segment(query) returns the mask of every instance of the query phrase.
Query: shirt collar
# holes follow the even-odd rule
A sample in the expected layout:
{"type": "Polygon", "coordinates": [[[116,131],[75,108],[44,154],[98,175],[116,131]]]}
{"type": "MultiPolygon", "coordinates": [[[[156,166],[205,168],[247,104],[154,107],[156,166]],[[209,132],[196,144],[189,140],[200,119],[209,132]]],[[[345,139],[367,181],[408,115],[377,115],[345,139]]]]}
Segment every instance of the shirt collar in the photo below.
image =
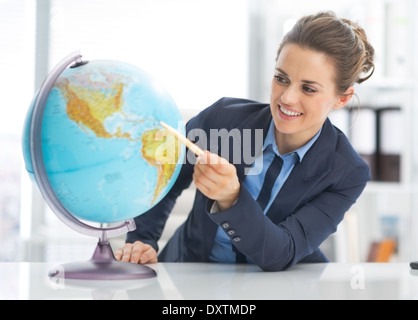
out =
{"type": "MultiPolygon", "coordinates": [[[[281,157],[282,156],[279,151],[276,144],[274,133],[275,128],[274,123],[274,121],[272,120],[267,134],[265,139],[263,148],[263,152],[265,151],[267,147],[271,146],[271,147],[276,154],[281,157]]],[[[297,154],[299,158],[299,162],[302,162],[303,159],[306,154],[319,137],[322,131],[322,126],[321,128],[315,136],[303,146],[292,152],[297,154]]]]}

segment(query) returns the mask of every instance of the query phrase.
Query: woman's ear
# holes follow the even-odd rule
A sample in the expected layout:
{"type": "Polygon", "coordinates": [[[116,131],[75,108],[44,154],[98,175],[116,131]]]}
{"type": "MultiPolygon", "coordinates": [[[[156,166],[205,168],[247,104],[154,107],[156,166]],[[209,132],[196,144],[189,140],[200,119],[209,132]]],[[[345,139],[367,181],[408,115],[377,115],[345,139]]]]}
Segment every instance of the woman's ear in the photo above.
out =
{"type": "Polygon", "coordinates": [[[339,99],[336,105],[335,104],[335,109],[341,109],[347,105],[350,101],[355,92],[354,89],[354,87],[349,87],[343,94],[339,96],[339,99]]]}

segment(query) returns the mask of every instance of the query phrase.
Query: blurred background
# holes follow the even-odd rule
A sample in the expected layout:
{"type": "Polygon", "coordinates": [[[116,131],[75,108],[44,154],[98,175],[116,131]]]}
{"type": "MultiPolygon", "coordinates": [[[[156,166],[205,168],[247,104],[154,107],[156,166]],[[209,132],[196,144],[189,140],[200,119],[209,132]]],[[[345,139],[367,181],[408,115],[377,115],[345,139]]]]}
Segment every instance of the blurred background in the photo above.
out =
{"type": "MultiPolygon", "coordinates": [[[[356,100],[347,108],[331,115],[332,121],[344,131],[372,169],[373,179],[357,203],[347,214],[338,231],[322,245],[331,260],[340,262],[391,261],[407,262],[418,259],[418,130],[415,124],[418,115],[418,0],[319,0],[315,1],[301,0],[286,1],[272,0],[0,0],[0,88],[1,94],[0,117],[0,261],[50,261],[59,262],[90,258],[97,240],[80,235],[63,225],[48,208],[37,190],[32,185],[23,165],[21,147],[21,133],[26,112],[36,91],[51,68],[71,52],[79,49],[86,60],[111,59],[126,61],[146,70],[164,84],[187,119],[223,96],[247,98],[268,102],[270,84],[273,73],[277,48],[283,36],[302,15],[331,10],[341,17],[352,19],[364,27],[376,51],[376,73],[371,80],[356,88],[361,108],[356,100]]],[[[193,189],[182,195],[164,233],[161,245],[187,214],[192,202],[193,189]]]]}

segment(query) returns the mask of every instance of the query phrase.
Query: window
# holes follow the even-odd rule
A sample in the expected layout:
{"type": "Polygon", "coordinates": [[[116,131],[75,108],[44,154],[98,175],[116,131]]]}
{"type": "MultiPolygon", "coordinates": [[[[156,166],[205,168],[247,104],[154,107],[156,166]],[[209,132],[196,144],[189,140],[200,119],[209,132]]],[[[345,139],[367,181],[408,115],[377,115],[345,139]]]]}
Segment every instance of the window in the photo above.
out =
{"type": "Polygon", "coordinates": [[[80,0],[69,1],[61,0],[52,0],[51,39],[51,61],[53,65],[74,50],[80,50],[86,59],[116,59],[131,63],[147,71],[161,82],[172,95],[179,108],[200,110],[210,105],[222,96],[234,96],[245,97],[247,92],[247,6],[246,1],[238,0],[181,0],[177,1],[167,0],[92,0],[88,1],[80,0]]]}
{"type": "Polygon", "coordinates": [[[28,1],[0,0],[0,42],[3,48],[0,52],[0,68],[1,72],[0,81],[1,94],[0,115],[0,251],[0,261],[13,261],[21,258],[21,242],[19,241],[21,200],[25,201],[25,197],[21,194],[23,166],[20,137],[23,126],[23,121],[33,95],[34,69],[34,24],[35,10],[34,1],[28,1]]]}

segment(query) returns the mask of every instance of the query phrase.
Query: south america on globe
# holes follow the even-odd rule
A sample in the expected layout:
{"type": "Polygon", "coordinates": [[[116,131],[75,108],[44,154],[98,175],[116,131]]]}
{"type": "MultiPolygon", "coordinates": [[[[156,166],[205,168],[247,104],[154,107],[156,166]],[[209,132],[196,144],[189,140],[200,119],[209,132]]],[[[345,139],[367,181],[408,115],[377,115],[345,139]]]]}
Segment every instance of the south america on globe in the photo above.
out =
{"type": "MultiPolygon", "coordinates": [[[[172,98],[160,84],[143,70],[123,62],[107,60],[96,60],[75,68],[67,68],[59,77],[49,94],[42,119],[41,145],[43,162],[50,185],[60,202],[71,214],[80,219],[100,223],[111,223],[131,219],[146,212],[159,202],[172,187],[178,176],[185,153],[185,147],[160,126],[160,120],[176,128],[184,134],[184,124],[180,113],[172,98]]],[[[30,122],[33,105],[26,118],[23,146],[23,150],[26,168],[34,180],[29,144],[30,122]]]]}

